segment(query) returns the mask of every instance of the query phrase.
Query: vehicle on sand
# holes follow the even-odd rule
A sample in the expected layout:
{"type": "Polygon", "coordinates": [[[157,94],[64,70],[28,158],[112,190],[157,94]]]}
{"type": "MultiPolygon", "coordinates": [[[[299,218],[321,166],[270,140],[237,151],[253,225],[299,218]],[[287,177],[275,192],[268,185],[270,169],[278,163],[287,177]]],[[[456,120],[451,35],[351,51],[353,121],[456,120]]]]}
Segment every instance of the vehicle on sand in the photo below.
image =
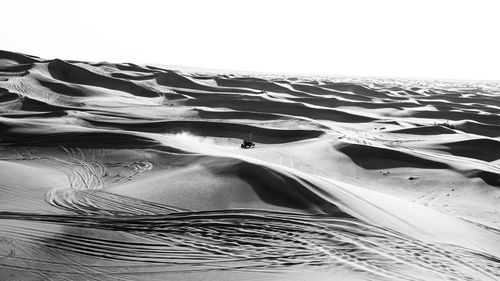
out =
{"type": "Polygon", "coordinates": [[[253,148],[255,147],[255,143],[252,141],[246,140],[245,139],[241,145],[241,148],[247,149],[249,148],[253,148]]]}
{"type": "Polygon", "coordinates": [[[243,140],[243,143],[241,144],[241,148],[247,149],[250,148],[254,148],[255,146],[255,142],[253,142],[252,138],[252,134],[250,133],[248,138],[243,140]]]}

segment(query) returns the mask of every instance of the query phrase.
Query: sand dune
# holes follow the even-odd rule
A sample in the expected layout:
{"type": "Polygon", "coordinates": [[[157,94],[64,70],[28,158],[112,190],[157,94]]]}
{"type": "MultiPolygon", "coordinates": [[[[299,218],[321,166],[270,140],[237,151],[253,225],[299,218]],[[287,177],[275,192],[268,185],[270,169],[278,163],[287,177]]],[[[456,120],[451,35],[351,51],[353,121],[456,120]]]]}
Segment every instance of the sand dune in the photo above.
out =
{"type": "Polygon", "coordinates": [[[0,51],[0,280],[14,280],[500,280],[500,87],[494,83],[345,78],[285,77],[185,72],[154,66],[40,59],[29,55],[0,51]],[[251,133],[257,147],[242,150],[239,143],[251,133]]]}

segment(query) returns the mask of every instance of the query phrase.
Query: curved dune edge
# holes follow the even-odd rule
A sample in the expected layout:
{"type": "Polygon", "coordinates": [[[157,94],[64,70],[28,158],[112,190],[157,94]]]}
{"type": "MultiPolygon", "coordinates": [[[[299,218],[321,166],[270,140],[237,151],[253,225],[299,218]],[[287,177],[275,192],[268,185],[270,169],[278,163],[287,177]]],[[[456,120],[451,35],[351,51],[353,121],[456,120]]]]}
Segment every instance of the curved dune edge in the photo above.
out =
{"type": "Polygon", "coordinates": [[[95,63],[55,59],[49,60],[0,50],[0,276],[10,279],[97,280],[195,280],[210,279],[333,280],[495,280],[500,279],[500,224],[498,220],[500,187],[499,102],[500,86],[493,83],[484,84],[331,78],[283,77],[196,73],[133,64],[95,63]],[[240,149],[240,142],[250,134],[257,145],[252,149],[240,149]]]}

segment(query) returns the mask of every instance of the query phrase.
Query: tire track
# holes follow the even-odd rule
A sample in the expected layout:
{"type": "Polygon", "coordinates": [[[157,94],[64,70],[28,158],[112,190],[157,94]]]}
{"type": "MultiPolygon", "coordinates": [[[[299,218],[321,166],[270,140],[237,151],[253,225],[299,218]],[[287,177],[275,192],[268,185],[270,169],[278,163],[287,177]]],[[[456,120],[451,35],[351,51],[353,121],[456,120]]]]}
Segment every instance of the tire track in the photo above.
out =
{"type": "Polygon", "coordinates": [[[100,216],[46,215],[15,213],[0,213],[0,219],[32,220],[44,223],[65,225],[71,228],[94,229],[102,231],[122,232],[135,235],[139,239],[132,241],[122,241],[96,236],[81,235],[78,231],[63,233],[47,231],[36,228],[4,225],[0,233],[42,250],[48,247],[61,254],[70,253],[107,259],[115,263],[132,262],[147,264],[180,265],[189,268],[201,268],[213,270],[232,270],[236,269],[273,271],[291,267],[306,268],[312,266],[322,268],[340,267],[366,274],[377,280],[426,280],[430,278],[444,280],[495,280],[500,278],[500,262],[497,258],[456,246],[421,241],[390,230],[363,223],[354,219],[341,218],[324,215],[302,215],[290,213],[250,210],[233,211],[179,212],[163,215],[100,216]]]}

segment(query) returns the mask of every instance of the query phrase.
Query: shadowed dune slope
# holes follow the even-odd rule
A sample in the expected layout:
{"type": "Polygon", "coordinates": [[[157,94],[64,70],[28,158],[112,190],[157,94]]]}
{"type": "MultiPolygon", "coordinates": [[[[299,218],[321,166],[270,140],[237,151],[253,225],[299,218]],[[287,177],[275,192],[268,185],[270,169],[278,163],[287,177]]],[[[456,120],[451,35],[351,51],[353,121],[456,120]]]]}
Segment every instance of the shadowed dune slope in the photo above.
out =
{"type": "Polygon", "coordinates": [[[445,147],[444,151],[451,153],[451,154],[476,159],[478,159],[490,162],[495,160],[500,159],[500,142],[495,140],[489,139],[473,139],[469,140],[447,143],[444,144],[445,147]]]}
{"type": "Polygon", "coordinates": [[[19,53],[12,52],[1,50],[0,51],[0,60],[10,60],[15,62],[20,65],[25,64],[29,65],[30,64],[41,61],[36,58],[35,57],[19,53]]]}
{"type": "Polygon", "coordinates": [[[291,142],[300,140],[317,138],[323,134],[323,131],[311,130],[287,130],[267,128],[255,126],[251,126],[242,124],[215,122],[199,121],[176,121],[154,122],[117,122],[113,123],[96,121],[88,121],[95,126],[119,128],[128,131],[137,131],[174,134],[185,133],[191,133],[200,136],[231,138],[238,138],[245,135],[249,132],[254,136],[255,140],[261,143],[278,143],[291,142]]]}
{"type": "Polygon", "coordinates": [[[100,75],[62,60],[56,59],[48,63],[48,69],[52,77],[58,80],[78,84],[82,84],[128,92],[135,95],[147,97],[154,97],[159,95],[155,92],[139,86],[130,81],[118,79],[100,75]]]}
{"type": "Polygon", "coordinates": [[[191,79],[173,71],[168,72],[159,74],[156,80],[158,84],[166,86],[182,88],[199,90],[215,92],[231,92],[250,93],[254,93],[250,89],[240,88],[231,88],[217,87],[201,84],[196,82],[191,79]]]}
{"type": "Polygon", "coordinates": [[[337,145],[336,149],[350,157],[354,163],[368,169],[383,169],[399,167],[408,167],[432,169],[443,169],[448,168],[448,165],[437,161],[430,160],[416,156],[412,154],[386,148],[376,147],[358,144],[347,144],[344,143],[337,145]]]}

